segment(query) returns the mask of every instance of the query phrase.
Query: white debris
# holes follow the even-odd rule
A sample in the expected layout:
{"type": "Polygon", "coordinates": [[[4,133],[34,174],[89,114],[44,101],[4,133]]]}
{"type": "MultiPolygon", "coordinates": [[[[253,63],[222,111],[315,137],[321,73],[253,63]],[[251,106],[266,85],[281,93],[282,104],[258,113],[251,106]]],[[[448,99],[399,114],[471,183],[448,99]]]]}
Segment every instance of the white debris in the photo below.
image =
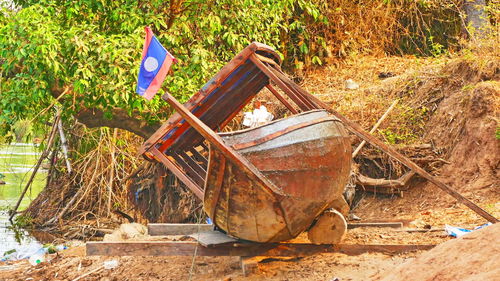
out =
{"type": "Polygon", "coordinates": [[[103,241],[121,241],[133,239],[139,239],[145,237],[147,234],[147,227],[143,225],[136,223],[127,223],[126,224],[122,224],[119,228],[113,231],[113,233],[105,235],[103,241]]]}
{"type": "Polygon", "coordinates": [[[117,268],[119,264],[118,260],[107,260],[109,261],[104,261],[103,264],[104,269],[108,269],[106,270],[117,268]]]}
{"type": "Polygon", "coordinates": [[[357,83],[351,79],[349,79],[345,81],[345,86],[347,89],[354,90],[359,88],[360,87],[358,83],[357,83]]]}
{"type": "Polygon", "coordinates": [[[274,117],[273,114],[272,114],[268,112],[266,107],[262,105],[258,108],[253,110],[253,112],[245,112],[244,115],[243,125],[247,127],[256,127],[264,124],[271,121],[274,117]]]}

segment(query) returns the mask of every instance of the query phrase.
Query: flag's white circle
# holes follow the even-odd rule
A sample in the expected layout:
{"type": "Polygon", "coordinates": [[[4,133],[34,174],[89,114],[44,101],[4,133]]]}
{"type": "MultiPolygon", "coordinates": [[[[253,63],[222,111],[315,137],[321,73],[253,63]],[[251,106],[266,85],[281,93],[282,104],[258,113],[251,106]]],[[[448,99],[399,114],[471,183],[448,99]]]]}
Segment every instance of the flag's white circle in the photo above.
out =
{"type": "Polygon", "coordinates": [[[144,67],[146,71],[151,72],[155,71],[158,67],[158,60],[153,57],[147,57],[144,63],[144,67]]]}

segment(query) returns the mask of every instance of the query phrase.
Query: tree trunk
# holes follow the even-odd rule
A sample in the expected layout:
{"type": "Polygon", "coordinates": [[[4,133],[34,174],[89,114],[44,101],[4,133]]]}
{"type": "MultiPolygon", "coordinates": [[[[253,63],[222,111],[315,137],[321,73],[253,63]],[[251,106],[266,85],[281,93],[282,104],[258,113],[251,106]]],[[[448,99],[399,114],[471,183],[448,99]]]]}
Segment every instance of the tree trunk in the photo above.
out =
{"type": "MultiPolygon", "coordinates": [[[[145,139],[149,138],[161,125],[159,122],[151,123],[148,122],[129,115],[127,111],[121,108],[113,108],[111,111],[111,118],[107,118],[101,109],[84,107],[74,116],[78,121],[90,128],[105,127],[122,129],[133,133],[145,139]]],[[[51,88],[51,95],[57,100],[62,103],[67,97],[63,96],[67,93],[72,93],[71,86],[61,86],[57,80],[51,88]]]]}
{"type": "Polygon", "coordinates": [[[466,26],[465,27],[469,36],[473,39],[478,38],[484,38],[487,34],[489,30],[490,24],[487,12],[485,10],[486,0],[465,0],[463,8],[466,16],[465,21],[466,26]]]}

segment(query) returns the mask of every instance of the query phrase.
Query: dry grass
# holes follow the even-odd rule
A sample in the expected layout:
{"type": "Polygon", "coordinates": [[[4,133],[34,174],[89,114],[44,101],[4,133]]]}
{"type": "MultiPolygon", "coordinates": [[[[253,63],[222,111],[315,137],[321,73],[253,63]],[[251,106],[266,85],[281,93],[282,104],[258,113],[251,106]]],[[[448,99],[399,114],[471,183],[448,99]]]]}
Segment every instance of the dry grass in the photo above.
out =
{"type": "Polygon", "coordinates": [[[295,54],[295,68],[306,69],[319,59],[331,63],[353,54],[366,54],[373,55],[396,54],[437,55],[449,50],[455,50],[460,47],[459,39],[465,35],[462,7],[462,1],[454,0],[428,0],[424,1],[408,0],[377,1],[325,0],[315,0],[323,18],[316,21],[310,20],[306,24],[307,35],[298,35],[299,38],[293,38],[293,34],[282,37],[283,45],[292,44],[307,44],[309,51],[305,54],[295,54]]]}
{"type": "Polygon", "coordinates": [[[38,226],[52,227],[56,226],[60,230],[68,229],[75,225],[81,228],[92,226],[96,228],[101,228],[110,222],[109,218],[116,218],[113,212],[117,210],[141,217],[138,213],[134,212],[128,197],[128,192],[123,183],[125,178],[139,165],[141,159],[137,157],[136,148],[139,143],[139,139],[128,132],[104,128],[91,130],[79,127],[71,132],[70,143],[74,145],[70,149],[70,153],[76,161],[72,163],[73,173],[68,174],[61,160],[52,165],[49,171],[50,182],[47,186],[31,204],[24,214],[32,219],[34,224],[38,226]]]}

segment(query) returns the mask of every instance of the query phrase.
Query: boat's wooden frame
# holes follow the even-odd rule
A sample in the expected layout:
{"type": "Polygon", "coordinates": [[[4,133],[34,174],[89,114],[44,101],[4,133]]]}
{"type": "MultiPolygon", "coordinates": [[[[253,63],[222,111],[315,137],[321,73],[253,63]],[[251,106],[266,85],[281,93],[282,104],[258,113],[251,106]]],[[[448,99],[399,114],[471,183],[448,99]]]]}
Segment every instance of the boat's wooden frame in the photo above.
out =
{"type": "Polygon", "coordinates": [[[236,152],[234,148],[227,146],[221,138],[214,131],[223,129],[259,91],[265,87],[293,114],[322,108],[313,100],[313,96],[302,90],[292,80],[284,80],[285,75],[279,65],[281,61],[279,56],[271,47],[255,42],[248,46],[237,55],[212,79],[183,106],[167,92],[163,97],[177,112],[143,144],[139,152],[149,159],[154,159],[161,162],[179,178],[201,201],[204,197],[204,186],[207,176],[208,160],[205,156],[208,151],[205,141],[216,148],[230,161],[244,171],[252,179],[266,187],[278,198],[285,195],[281,190],[265,177],[246,159],[236,152]],[[234,95],[240,95],[222,102],[223,96],[238,82],[245,85],[245,94],[233,89],[234,95]],[[283,96],[271,83],[272,80],[284,94],[283,96]],[[220,95],[220,98],[214,98],[210,95],[220,95]]]}

